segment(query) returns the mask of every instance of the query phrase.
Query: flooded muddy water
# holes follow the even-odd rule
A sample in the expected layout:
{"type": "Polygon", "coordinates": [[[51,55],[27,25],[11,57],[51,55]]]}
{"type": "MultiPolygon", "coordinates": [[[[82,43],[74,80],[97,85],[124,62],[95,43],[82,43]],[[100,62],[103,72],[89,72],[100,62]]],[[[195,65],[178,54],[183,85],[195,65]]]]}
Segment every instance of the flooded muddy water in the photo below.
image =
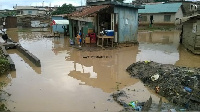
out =
{"type": "Polygon", "coordinates": [[[47,36],[51,32],[41,32],[41,28],[37,33],[37,28],[30,32],[30,29],[21,30],[15,29],[8,29],[8,35],[13,40],[20,43],[24,48],[28,50],[40,59],[41,63],[41,67],[37,67],[33,64],[15,49],[7,50],[15,64],[16,68],[16,72],[10,72],[8,75],[0,77],[0,81],[4,81],[7,85],[3,89],[12,95],[7,98],[6,104],[11,111],[118,111],[122,109],[117,103],[113,101],[110,95],[117,90],[120,89],[126,90],[131,88],[136,90],[131,100],[145,101],[152,95],[154,103],[159,101],[159,96],[154,94],[154,92],[145,87],[138,79],[130,78],[129,74],[126,72],[126,68],[131,64],[138,61],[150,60],[161,63],[174,64],[179,66],[200,67],[200,56],[192,54],[179,45],[179,31],[174,31],[162,32],[158,31],[152,32],[138,32],[138,40],[141,44],[133,46],[119,48],[112,50],[88,51],[81,51],[69,46],[69,41],[67,37],[53,38],[45,38],[42,36],[47,36]],[[95,58],[98,56],[102,56],[102,58],[95,58]]]}
{"type": "Polygon", "coordinates": [[[138,32],[138,41],[140,42],[139,47],[139,51],[137,55],[137,61],[145,61],[145,60],[158,62],[159,63],[167,64],[171,64],[179,66],[188,67],[200,67],[200,55],[195,55],[191,53],[192,52],[186,50],[183,46],[179,44],[180,38],[180,31],[153,31],[155,32],[148,31],[138,32]]]}

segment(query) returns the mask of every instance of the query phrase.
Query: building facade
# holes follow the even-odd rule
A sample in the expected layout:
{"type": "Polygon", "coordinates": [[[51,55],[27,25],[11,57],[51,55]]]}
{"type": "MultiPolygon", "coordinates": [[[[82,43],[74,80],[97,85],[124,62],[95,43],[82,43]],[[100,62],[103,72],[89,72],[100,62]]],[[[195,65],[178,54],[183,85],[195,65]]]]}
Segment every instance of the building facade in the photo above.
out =
{"type": "Polygon", "coordinates": [[[77,11],[72,13],[67,16],[70,20],[69,31],[70,29],[70,38],[74,38],[79,31],[82,30],[85,35],[87,35],[87,30],[83,30],[89,28],[93,28],[93,30],[98,36],[103,29],[108,30],[114,30],[114,42],[120,43],[129,42],[136,42],[137,40],[138,20],[138,9],[143,8],[145,7],[143,7],[120,3],[116,2],[108,1],[103,2],[101,1],[102,2],[97,2],[95,6],[87,6],[80,11],[77,11]]]}
{"type": "Polygon", "coordinates": [[[38,8],[36,8],[33,6],[15,6],[14,9],[15,10],[17,11],[17,15],[38,15],[38,8]]]}
{"type": "Polygon", "coordinates": [[[191,17],[186,17],[182,18],[183,24],[182,34],[181,37],[181,41],[185,48],[189,50],[193,53],[196,54],[200,54],[200,19],[199,21],[200,16],[199,13],[198,15],[190,16],[191,17]]]}
{"type": "MultiPolygon", "coordinates": [[[[70,24],[66,24],[62,23],[64,24],[61,23],[59,24],[52,25],[52,28],[53,32],[64,33],[65,33],[64,29],[66,28],[68,31],[68,25],[70,24]]],[[[52,17],[52,21],[58,20],[61,21],[59,20],[63,21],[62,20],[66,21],[68,20],[62,17],[64,16],[60,15],[55,15],[53,16],[52,17]]]]}
{"type": "Polygon", "coordinates": [[[177,20],[178,20],[183,17],[183,12],[181,7],[182,5],[182,3],[161,3],[157,4],[152,4],[144,5],[145,7],[145,9],[139,9],[138,14],[139,12],[140,17],[139,20],[140,24],[150,24],[150,20],[152,17],[153,21],[153,24],[175,24],[177,20]]]}

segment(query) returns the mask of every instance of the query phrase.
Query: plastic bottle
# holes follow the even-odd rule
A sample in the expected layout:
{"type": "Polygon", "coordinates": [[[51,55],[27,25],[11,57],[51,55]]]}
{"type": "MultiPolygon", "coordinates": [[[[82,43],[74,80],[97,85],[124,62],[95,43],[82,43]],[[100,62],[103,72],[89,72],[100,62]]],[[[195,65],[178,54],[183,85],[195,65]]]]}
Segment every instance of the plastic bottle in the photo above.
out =
{"type": "Polygon", "coordinates": [[[192,92],[192,89],[188,87],[184,87],[184,89],[188,92],[192,92]]]}

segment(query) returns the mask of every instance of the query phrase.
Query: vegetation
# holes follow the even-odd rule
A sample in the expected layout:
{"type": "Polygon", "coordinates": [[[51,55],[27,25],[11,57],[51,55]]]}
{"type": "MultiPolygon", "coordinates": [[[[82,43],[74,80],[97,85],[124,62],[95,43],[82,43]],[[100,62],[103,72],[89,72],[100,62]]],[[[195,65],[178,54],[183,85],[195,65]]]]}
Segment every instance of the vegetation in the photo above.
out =
{"type": "Polygon", "coordinates": [[[0,13],[0,17],[15,16],[16,16],[16,11],[12,10],[14,11],[9,11],[0,13]]]}
{"type": "Polygon", "coordinates": [[[18,29],[17,32],[31,32],[31,30],[29,29],[18,29]]]}
{"type": "Polygon", "coordinates": [[[7,16],[16,16],[17,12],[16,14],[16,11],[12,10],[14,11],[9,11],[7,14],[7,16]]]}
{"type": "Polygon", "coordinates": [[[156,2],[169,2],[169,0],[153,0],[156,2]]]}
{"type": "MultiPolygon", "coordinates": [[[[8,60],[4,57],[3,52],[1,46],[0,49],[0,75],[2,75],[9,70],[9,64],[8,60]]],[[[2,103],[2,101],[6,100],[1,98],[3,97],[0,97],[0,111],[9,111],[5,105],[5,104],[2,103]]],[[[5,87],[5,83],[1,82],[0,83],[0,96],[3,94],[8,94],[6,95],[10,96],[10,94],[4,91],[3,90],[4,85],[5,87]]]]}
{"type": "MultiPolygon", "coordinates": [[[[154,0],[154,2],[169,2],[169,0],[154,0]]],[[[182,1],[186,1],[184,0],[179,0],[182,1]]]]}
{"type": "Polygon", "coordinates": [[[0,48],[0,75],[1,75],[8,71],[9,69],[9,64],[8,60],[4,57],[3,52],[1,46],[0,48]]]}
{"type": "Polygon", "coordinates": [[[4,58],[0,58],[0,74],[3,74],[9,70],[9,64],[8,60],[4,58]]]}
{"type": "Polygon", "coordinates": [[[175,28],[175,26],[173,25],[154,25],[151,27],[147,25],[140,25],[138,28],[138,30],[142,31],[140,30],[144,30],[148,31],[146,30],[151,31],[159,30],[162,31],[168,31],[176,29],[175,28]]]}
{"type": "Polygon", "coordinates": [[[122,3],[125,1],[123,0],[114,0],[122,3]]]}
{"type": "Polygon", "coordinates": [[[64,4],[60,7],[58,7],[58,9],[56,11],[52,12],[52,15],[67,14],[74,12],[76,9],[72,4],[66,5],[66,3],[64,4]]]}

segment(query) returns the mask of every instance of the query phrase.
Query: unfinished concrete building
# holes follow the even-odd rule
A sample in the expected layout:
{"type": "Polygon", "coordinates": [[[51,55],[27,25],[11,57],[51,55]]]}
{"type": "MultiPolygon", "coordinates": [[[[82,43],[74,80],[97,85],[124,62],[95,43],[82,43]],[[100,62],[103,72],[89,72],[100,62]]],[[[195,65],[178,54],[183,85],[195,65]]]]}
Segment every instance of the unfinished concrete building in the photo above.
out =
{"type": "Polygon", "coordinates": [[[185,48],[189,50],[193,53],[196,54],[200,54],[200,16],[199,14],[194,16],[185,17],[182,19],[183,23],[183,28],[181,36],[181,41],[185,48]]]}

